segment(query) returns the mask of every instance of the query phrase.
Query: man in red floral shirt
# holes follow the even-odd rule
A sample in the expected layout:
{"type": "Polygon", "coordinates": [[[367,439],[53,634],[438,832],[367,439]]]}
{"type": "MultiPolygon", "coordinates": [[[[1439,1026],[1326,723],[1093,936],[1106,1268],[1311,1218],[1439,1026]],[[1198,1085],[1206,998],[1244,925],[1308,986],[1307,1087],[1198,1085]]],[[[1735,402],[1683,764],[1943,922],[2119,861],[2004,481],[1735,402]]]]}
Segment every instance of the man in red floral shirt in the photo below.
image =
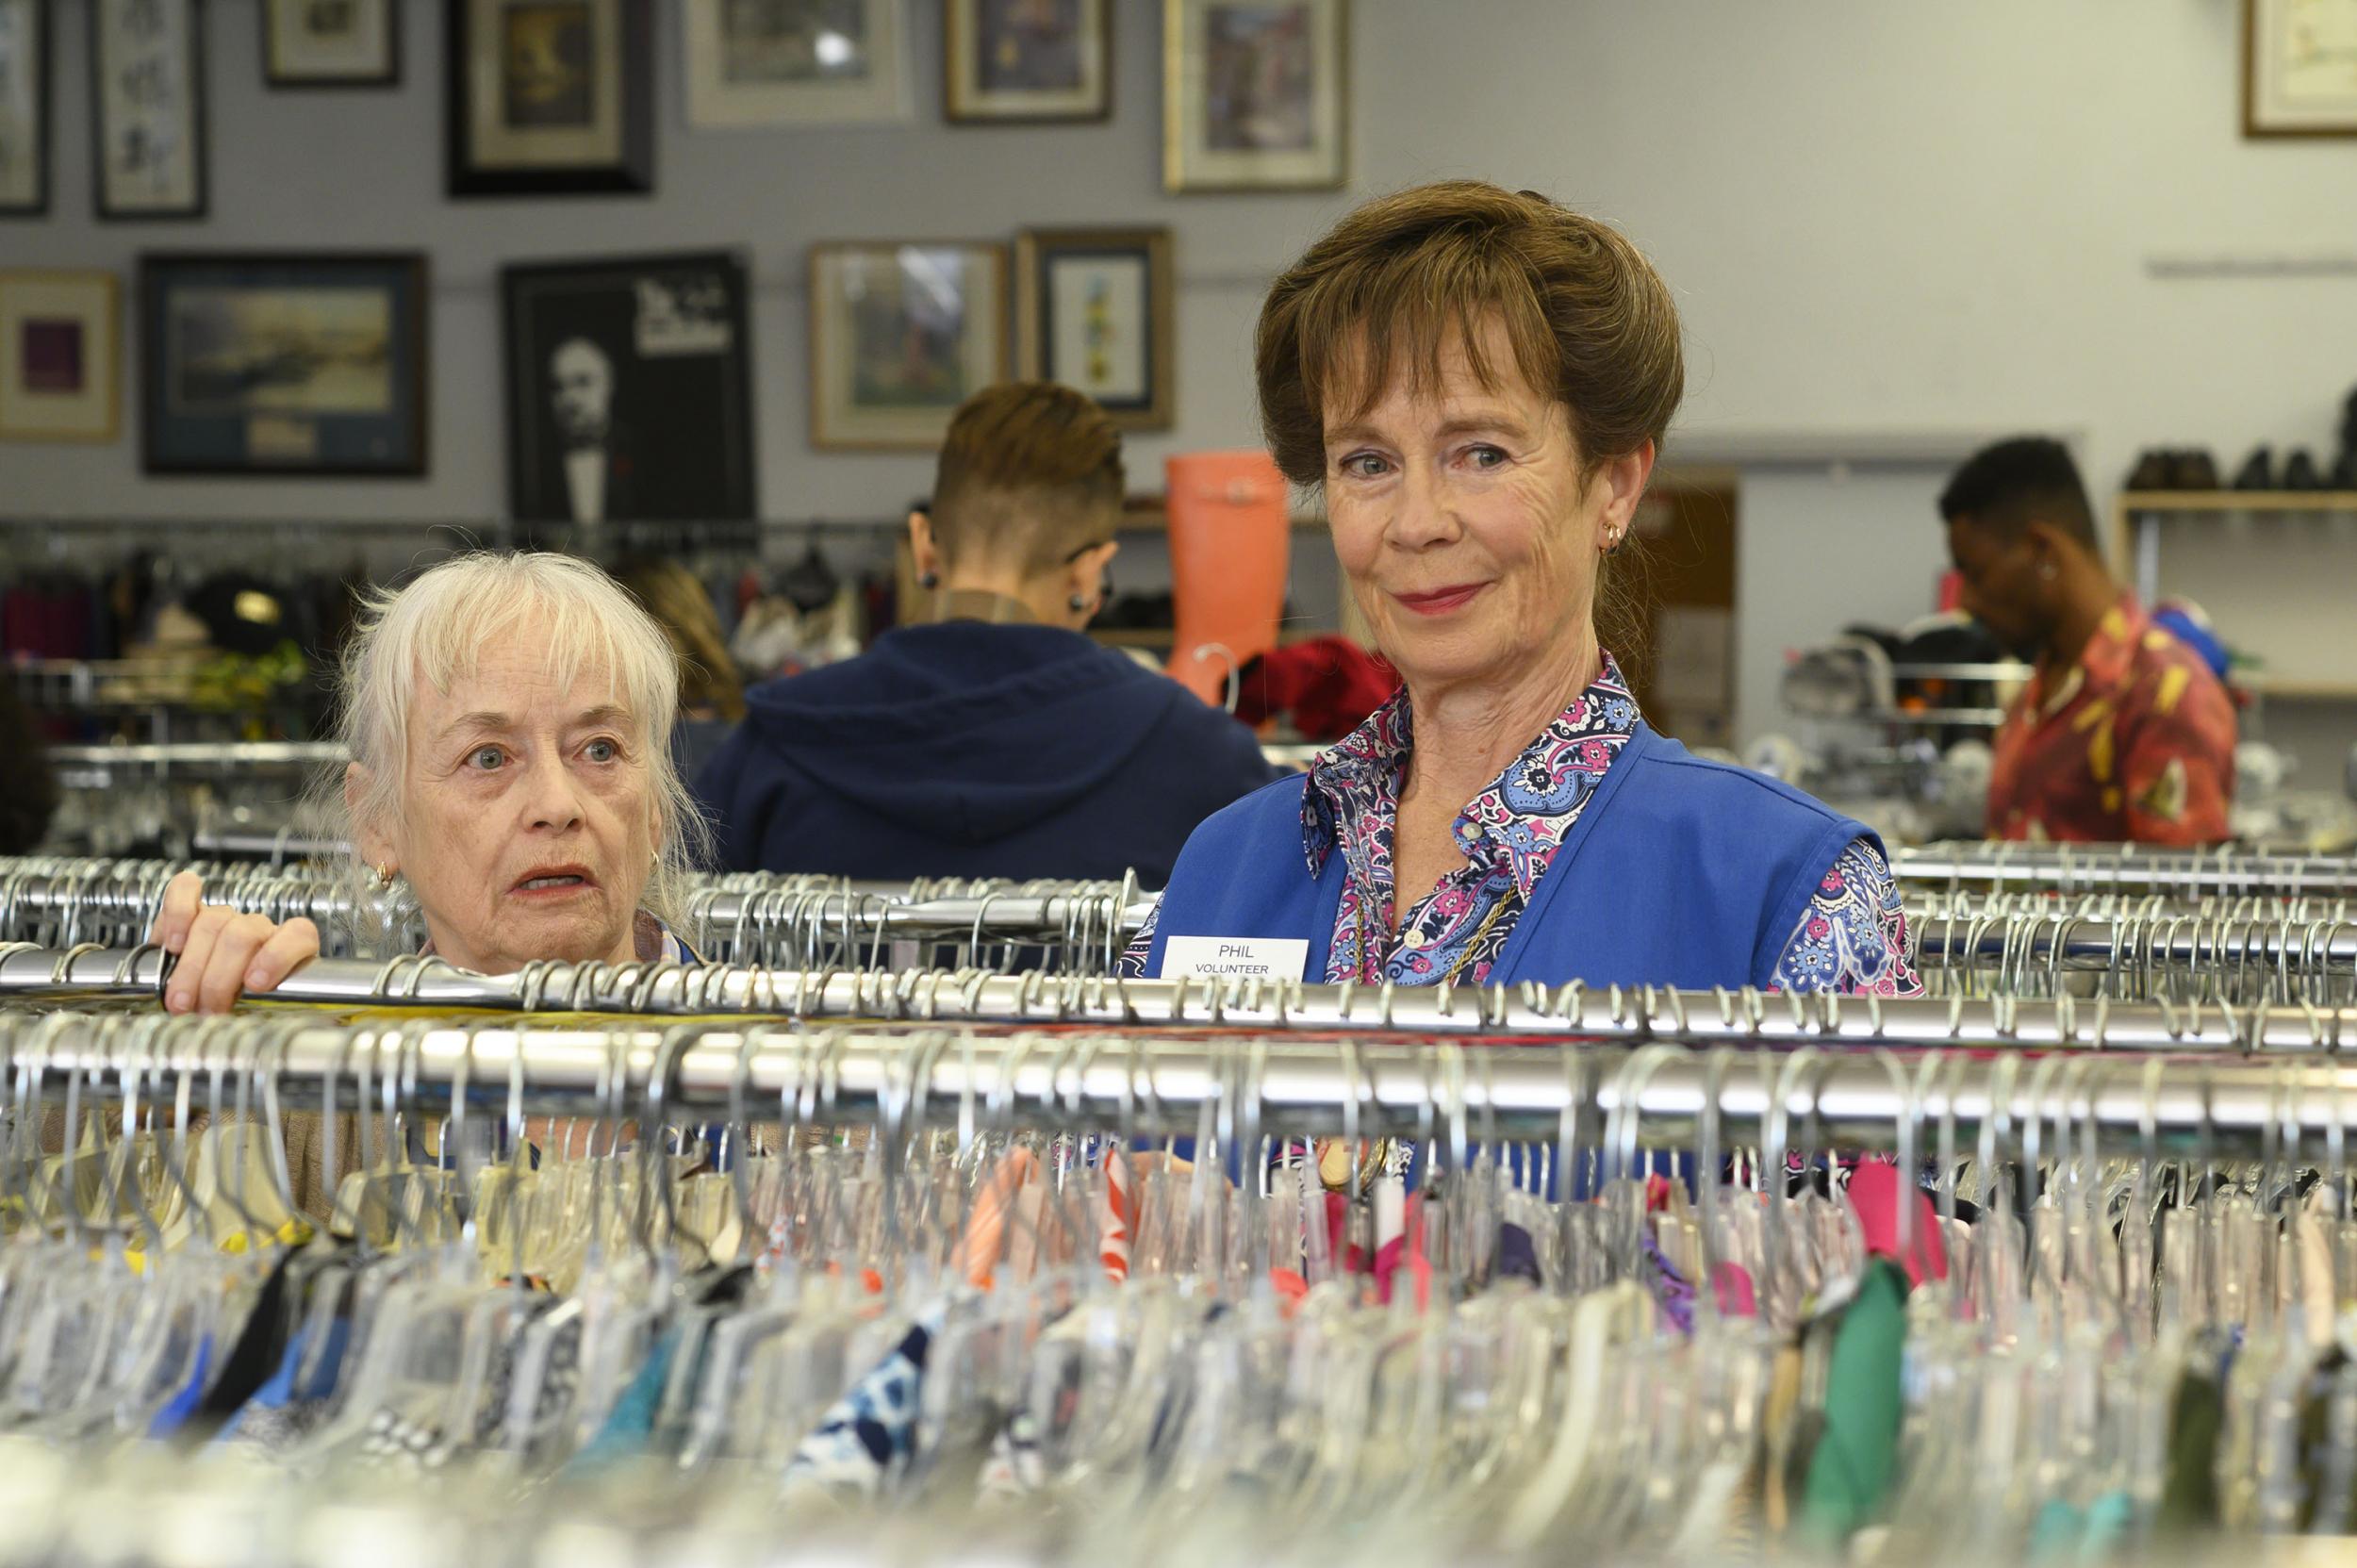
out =
{"type": "Polygon", "coordinates": [[[1939,503],[1967,611],[2036,669],[1996,736],[1986,827],[1992,838],[2190,846],[2227,838],[2237,731],[2231,700],[2204,660],[2153,622],[2103,562],[2085,488],[2069,453],[2053,440],[2026,437],[2000,443],[1975,455],[1953,477],[1939,503]]]}

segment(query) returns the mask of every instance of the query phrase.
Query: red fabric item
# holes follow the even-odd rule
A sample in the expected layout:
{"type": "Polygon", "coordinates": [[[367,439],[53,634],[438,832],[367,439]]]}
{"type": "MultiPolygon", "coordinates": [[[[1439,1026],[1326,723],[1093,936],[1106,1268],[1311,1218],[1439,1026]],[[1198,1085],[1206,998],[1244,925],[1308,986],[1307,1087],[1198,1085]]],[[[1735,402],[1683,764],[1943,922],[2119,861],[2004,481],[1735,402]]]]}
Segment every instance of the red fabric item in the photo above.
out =
{"type": "Polygon", "coordinates": [[[1337,740],[1350,733],[1391,696],[1400,683],[1393,667],[1343,636],[1326,635],[1266,652],[1248,662],[1240,674],[1237,717],[1250,726],[1287,714],[1306,739],[1320,742],[1337,740]]]}
{"type": "Polygon", "coordinates": [[[1863,1160],[1852,1174],[1846,1189],[1851,1205],[1858,1216],[1869,1254],[1902,1261],[1913,1283],[1920,1286],[1926,1279],[1945,1279],[1949,1272],[1944,1235],[1932,1205],[1924,1193],[1909,1184],[1903,1185],[1914,1205],[1913,1255],[1900,1260],[1899,1223],[1903,1186],[1897,1166],[1887,1160],[1863,1160]]]}

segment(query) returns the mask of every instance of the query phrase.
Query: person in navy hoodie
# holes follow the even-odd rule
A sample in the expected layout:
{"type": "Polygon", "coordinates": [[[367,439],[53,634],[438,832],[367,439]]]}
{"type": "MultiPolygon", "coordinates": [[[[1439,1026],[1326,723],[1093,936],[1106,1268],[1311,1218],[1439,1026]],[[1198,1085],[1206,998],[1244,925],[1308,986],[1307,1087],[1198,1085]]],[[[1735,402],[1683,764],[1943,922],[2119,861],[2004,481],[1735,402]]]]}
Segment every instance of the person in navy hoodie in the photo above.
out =
{"type": "Polygon", "coordinates": [[[1534,193],[1459,180],[1381,197],[1347,217],[1276,281],[1259,320],[1255,364],[1264,431],[1278,466],[1294,483],[1323,489],[1334,547],[1354,601],[1405,688],[1310,768],[1224,809],[1195,832],[1125,971],[1162,979],[1206,973],[1409,984],[1536,982],[1915,992],[1900,902],[1881,846],[1861,825],[1764,776],[1700,760],[1647,727],[1606,640],[1619,639],[1611,560],[1624,546],[1684,383],[1679,324],[1668,287],[1625,237],[1534,193]]]}
{"type": "Polygon", "coordinates": [[[1208,816],[1275,776],[1249,730],[1172,681],[1093,642],[1082,631],[1102,606],[1126,483],[1118,431],[1090,398],[1059,385],[1016,382],[979,392],[956,413],[940,455],[931,507],[908,521],[919,581],[935,598],[930,623],[898,627],[856,658],[760,685],[747,694],[748,718],[701,769],[695,790],[713,820],[723,867],[898,880],[925,876],[1117,879],[1133,868],[1147,887],[1162,885],[1190,833],[1208,816]]]}

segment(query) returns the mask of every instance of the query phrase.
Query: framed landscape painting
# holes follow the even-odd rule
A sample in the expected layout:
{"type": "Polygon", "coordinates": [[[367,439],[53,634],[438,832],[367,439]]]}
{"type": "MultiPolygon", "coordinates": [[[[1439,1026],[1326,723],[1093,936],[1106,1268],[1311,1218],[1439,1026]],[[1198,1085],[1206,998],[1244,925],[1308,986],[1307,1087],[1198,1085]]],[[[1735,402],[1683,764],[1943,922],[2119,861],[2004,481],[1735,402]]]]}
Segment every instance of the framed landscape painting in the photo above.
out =
{"type": "Polygon", "coordinates": [[[150,473],[347,476],[420,475],[426,468],[428,270],[424,255],[187,253],[145,256],[139,271],[144,466],[150,473]]]}
{"type": "Polygon", "coordinates": [[[819,244],[812,249],[810,296],[812,444],[832,449],[929,450],[937,447],[957,406],[975,391],[1006,378],[1008,358],[1005,324],[1006,270],[1003,247],[981,242],[913,241],[819,244]]]}

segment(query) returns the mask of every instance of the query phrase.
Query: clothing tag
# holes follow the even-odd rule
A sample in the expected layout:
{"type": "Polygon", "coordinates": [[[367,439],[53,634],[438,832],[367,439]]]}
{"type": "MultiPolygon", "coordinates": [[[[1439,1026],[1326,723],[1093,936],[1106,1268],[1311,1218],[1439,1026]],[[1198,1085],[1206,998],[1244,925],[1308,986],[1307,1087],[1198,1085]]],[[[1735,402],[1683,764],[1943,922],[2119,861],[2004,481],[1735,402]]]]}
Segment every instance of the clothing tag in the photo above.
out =
{"type": "Polygon", "coordinates": [[[1310,947],[1307,939],[1274,939],[1174,936],[1167,939],[1161,979],[1175,980],[1201,977],[1261,979],[1279,981],[1303,979],[1310,947]]]}

